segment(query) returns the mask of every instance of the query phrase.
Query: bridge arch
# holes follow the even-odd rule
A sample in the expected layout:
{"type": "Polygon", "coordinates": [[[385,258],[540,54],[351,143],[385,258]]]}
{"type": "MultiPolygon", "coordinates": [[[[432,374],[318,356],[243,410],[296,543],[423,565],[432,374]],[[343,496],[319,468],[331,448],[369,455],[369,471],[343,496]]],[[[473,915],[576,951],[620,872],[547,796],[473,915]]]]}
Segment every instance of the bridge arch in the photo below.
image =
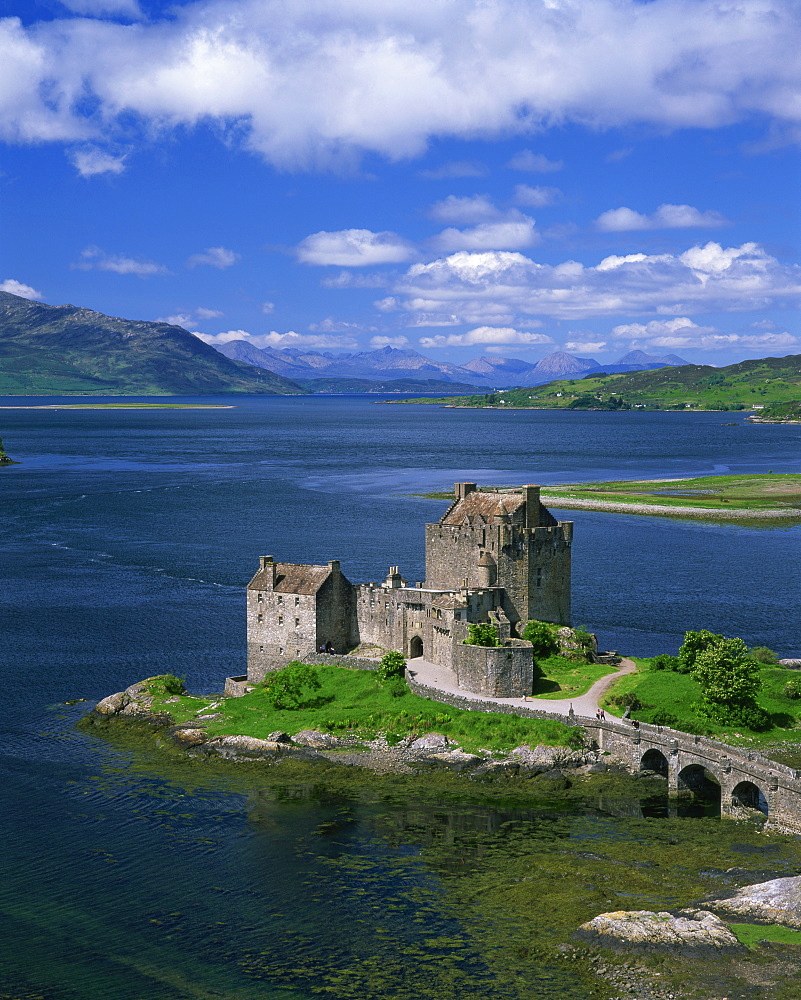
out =
{"type": "Polygon", "coordinates": [[[762,791],[753,781],[740,781],[733,789],[731,795],[731,805],[733,809],[747,809],[759,811],[767,816],[769,811],[766,797],[762,791]]]}
{"type": "Polygon", "coordinates": [[[409,640],[409,656],[411,660],[423,656],[424,648],[422,638],[416,634],[409,640]]]}
{"type": "Polygon", "coordinates": [[[656,773],[663,777],[667,778],[669,773],[669,765],[667,757],[658,749],[654,748],[649,748],[643,755],[640,764],[640,771],[651,771],[656,773]]]}
{"type": "Polygon", "coordinates": [[[682,768],[678,775],[679,815],[691,816],[707,814],[714,811],[717,815],[721,815],[721,785],[714,773],[698,763],[692,763],[682,768]]]}

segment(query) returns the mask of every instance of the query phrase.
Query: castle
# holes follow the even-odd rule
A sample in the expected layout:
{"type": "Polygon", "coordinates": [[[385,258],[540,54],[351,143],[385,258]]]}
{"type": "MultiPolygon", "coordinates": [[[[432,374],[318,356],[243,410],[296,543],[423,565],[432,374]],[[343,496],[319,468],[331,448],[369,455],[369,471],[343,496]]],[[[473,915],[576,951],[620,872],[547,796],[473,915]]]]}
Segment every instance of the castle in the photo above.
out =
{"type": "Polygon", "coordinates": [[[352,584],[342,573],[338,559],[321,566],[276,562],[272,556],[261,556],[259,568],[247,586],[248,684],[259,683],[267,673],[297,659],[307,662],[331,662],[331,657],[319,651],[327,647],[342,655],[360,645],[398,651],[411,660],[419,657],[453,671],[460,689],[507,698],[532,692],[533,662],[530,644],[518,637],[517,631],[530,619],[569,624],[572,522],[558,522],[540,502],[540,487],[532,485],[502,492],[478,490],[475,483],[457,483],[453,501],[437,523],[426,525],[426,581],[410,587],[394,565],[383,582],[352,584]],[[496,626],[501,646],[487,647],[466,644],[469,623],[490,623],[496,626]]]}

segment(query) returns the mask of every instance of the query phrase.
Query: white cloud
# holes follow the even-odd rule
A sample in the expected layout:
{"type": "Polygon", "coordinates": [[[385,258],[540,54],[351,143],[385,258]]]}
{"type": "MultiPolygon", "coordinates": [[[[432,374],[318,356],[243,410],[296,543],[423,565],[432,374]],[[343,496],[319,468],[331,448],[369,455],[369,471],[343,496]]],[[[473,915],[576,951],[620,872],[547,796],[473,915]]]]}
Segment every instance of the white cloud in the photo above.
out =
{"type": "Polygon", "coordinates": [[[515,186],[515,201],[519,204],[531,207],[544,207],[556,204],[562,199],[562,193],[560,188],[544,186],[532,186],[524,184],[520,184],[515,186]]]}
{"type": "Polygon", "coordinates": [[[253,335],[243,330],[231,330],[212,335],[200,333],[193,331],[194,335],[205,342],[214,345],[224,344],[237,340],[244,340],[259,348],[272,347],[278,348],[299,347],[318,349],[330,348],[351,349],[359,346],[358,342],[351,336],[346,335],[341,336],[310,334],[299,334],[294,331],[283,333],[272,331],[267,334],[253,335]]]}
{"type": "Polygon", "coordinates": [[[415,256],[415,251],[408,242],[393,232],[374,232],[364,229],[348,229],[334,232],[321,231],[307,237],[298,245],[297,255],[300,262],[313,265],[353,267],[405,262],[415,256]]]}
{"type": "Polygon", "coordinates": [[[451,227],[444,230],[429,241],[435,249],[446,252],[461,250],[508,250],[525,248],[539,243],[541,239],[535,228],[535,220],[514,210],[501,220],[483,223],[471,228],[461,230],[451,227]]]}
{"type": "Polygon", "coordinates": [[[133,275],[144,278],[169,273],[168,269],[163,265],[146,258],[133,258],[118,254],[109,254],[95,246],[90,246],[81,251],[81,260],[71,265],[73,269],[86,270],[99,270],[112,272],[123,275],[133,275]]]}
{"type": "Polygon", "coordinates": [[[310,324],[308,328],[310,331],[318,333],[350,333],[354,334],[368,330],[375,330],[375,327],[366,327],[361,324],[340,320],[336,320],[332,317],[327,317],[321,321],[310,324]]]}
{"type": "Polygon", "coordinates": [[[698,325],[687,317],[677,317],[669,320],[654,320],[644,324],[634,323],[615,326],[611,331],[612,335],[620,339],[650,339],[658,337],[673,337],[679,335],[696,337],[717,332],[714,327],[698,325]]]}
{"type": "Polygon", "coordinates": [[[563,161],[554,161],[542,154],[537,154],[529,150],[524,150],[517,154],[509,161],[508,166],[513,169],[521,171],[545,173],[560,171],[564,166],[563,161]]]}
{"type": "Polygon", "coordinates": [[[569,352],[588,353],[592,353],[603,350],[606,346],[607,342],[602,340],[598,341],[582,340],[570,340],[565,343],[565,350],[569,352]]]}
{"type": "Polygon", "coordinates": [[[323,287],[344,289],[349,288],[384,288],[391,282],[391,273],[387,272],[361,273],[355,273],[343,270],[337,275],[323,278],[320,283],[323,287]]]}
{"type": "Polygon", "coordinates": [[[141,18],[142,13],[137,0],[61,0],[62,5],[75,13],[95,17],[101,17],[105,15],[113,15],[136,19],[141,18]]]}
{"type": "Polygon", "coordinates": [[[543,334],[526,333],[512,328],[503,328],[482,326],[461,334],[439,335],[420,338],[420,345],[425,348],[483,345],[516,345],[526,347],[553,343],[551,338],[543,334]]]}
{"type": "Polygon", "coordinates": [[[188,312],[183,312],[157,318],[157,322],[162,322],[188,329],[202,321],[221,317],[224,315],[221,311],[209,309],[202,307],[198,307],[188,312]]]}
{"type": "Polygon", "coordinates": [[[488,169],[484,164],[473,161],[452,161],[433,169],[421,170],[418,175],[424,178],[434,180],[475,177],[484,177],[489,173],[488,169]]]}
{"type": "Polygon", "coordinates": [[[733,334],[711,334],[699,336],[669,336],[657,337],[647,342],[647,346],[654,348],[673,349],[694,349],[712,350],[737,348],[756,349],[769,352],[776,350],[789,349],[801,345],[801,339],[785,332],[778,334],[747,335],[733,334]]]}
{"type": "Polygon", "coordinates": [[[473,253],[461,251],[428,263],[412,265],[394,287],[390,308],[417,315],[457,317],[460,322],[514,326],[520,317],[545,317],[568,320],[604,316],[648,315],[686,317],[707,311],[763,311],[770,305],[789,307],[801,303],[801,267],[782,264],[754,242],[727,249],[714,242],[677,254],[646,255],[642,253],[609,256],[593,267],[569,260],[557,265],[540,264],[520,253],[493,251],[473,253]]]}
{"type": "Polygon", "coordinates": [[[386,347],[392,347],[401,348],[409,344],[408,338],[404,336],[397,336],[393,337],[377,335],[372,337],[369,342],[371,347],[376,349],[386,347]]]}
{"type": "MultiPolygon", "coordinates": [[[[749,3],[700,3],[689,0],[600,0],[523,3],[518,0],[387,0],[379,4],[358,0],[296,0],[288,5],[259,0],[189,0],[136,25],[69,17],[25,25],[15,16],[0,21],[0,134],[9,141],[111,141],[140,127],[143,138],[209,121],[225,127],[233,123],[249,148],[282,167],[309,168],[353,161],[364,150],[395,160],[423,153],[432,137],[472,139],[518,134],[570,122],[602,129],[642,123],[662,129],[712,128],[761,117],[792,131],[801,118],[799,51],[801,40],[797,0],[755,0],[749,3]]],[[[86,8],[135,11],[134,0],[69,0],[86,8]]],[[[514,158],[519,167],[540,170],[556,166],[545,156],[529,151],[514,158]]]]}
{"type": "Polygon", "coordinates": [[[200,266],[207,265],[222,270],[226,269],[232,266],[239,260],[241,255],[231,250],[221,246],[206,248],[203,252],[191,255],[186,262],[186,266],[191,269],[200,266]]]}
{"type": "Polygon", "coordinates": [[[123,172],[126,166],[125,161],[127,154],[115,155],[94,147],[89,147],[73,151],[70,155],[71,160],[81,176],[87,178],[106,173],[119,174],[123,172]]]}
{"type": "Polygon", "coordinates": [[[439,222],[460,224],[481,222],[495,219],[502,214],[487,195],[478,195],[463,197],[449,195],[444,199],[433,204],[429,211],[429,216],[439,222]]]}
{"type": "Polygon", "coordinates": [[[267,301],[267,302],[262,303],[261,309],[263,313],[269,315],[273,313],[275,309],[275,303],[267,301]]]}
{"type": "Polygon", "coordinates": [[[220,318],[224,315],[222,311],[200,307],[195,308],[195,315],[200,319],[220,318]]]}
{"type": "Polygon", "coordinates": [[[728,220],[721,214],[713,210],[701,211],[689,205],[662,204],[650,215],[644,215],[626,207],[610,210],[603,213],[595,220],[595,226],[599,231],[611,232],[676,228],[716,228],[727,224],[728,220]]]}
{"type": "Polygon", "coordinates": [[[39,300],[43,299],[43,294],[35,289],[31,286],[9,278],[0,282],[0,291],[5,292],[25,298],[33,300],[39,300]]]}

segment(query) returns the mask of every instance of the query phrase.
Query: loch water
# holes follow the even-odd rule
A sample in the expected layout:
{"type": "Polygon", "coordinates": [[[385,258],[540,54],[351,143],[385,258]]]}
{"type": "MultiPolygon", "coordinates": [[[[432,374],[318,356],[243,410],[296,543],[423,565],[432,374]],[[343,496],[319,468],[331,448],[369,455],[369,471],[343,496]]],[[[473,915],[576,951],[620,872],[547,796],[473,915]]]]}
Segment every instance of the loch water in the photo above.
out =
{"type": "MultiPolygon", "coordinates": [[[[487,484],[541,483],[733,473],[801,472],[801,426],[754,425],[732,414],[530,412],[387,405],[373,397],[220,397],[225,409],[3,409],[0,430],[7,450],[20,464],[0,470],[0,668],[3,680],[0,785],[2,837],[0,996],[23,1000],[177,1000],[181,998],[430,997],[558,997],[585,1000],[602,988],[545,959],[532,962],[524,979],[501,975],[471,929],[447,903],[444,874],[430,863],[429,846],[526,822],[544,843],[551,825],[564,838],[624,837],[623,819],[578,810],[568,818],[476,801],[437,803],[406,786],[396,794],[299,777],[296,782],[164,766],[133,746],[110,743],[76,726],[91,702],[153,673],[176,672],[197,692],[219,691],[224,676],[244,672],[244,587],[261,553],[304,563],[338,558],[353,581],[382,579],[391,563],[411,581],[423,579],[423,524],[438,519],[444,502],[416,496],[466,480],[487,484]]],[[[737,524],[554,510],[574,522],[573,621],[598,633],[600,645],[636,655],[675,651],[685,629],[703,627],[801,657],[801,525],[737,524]]],[[[48,404],[58,399],[0,398],[2,406],[48,404]]]]}

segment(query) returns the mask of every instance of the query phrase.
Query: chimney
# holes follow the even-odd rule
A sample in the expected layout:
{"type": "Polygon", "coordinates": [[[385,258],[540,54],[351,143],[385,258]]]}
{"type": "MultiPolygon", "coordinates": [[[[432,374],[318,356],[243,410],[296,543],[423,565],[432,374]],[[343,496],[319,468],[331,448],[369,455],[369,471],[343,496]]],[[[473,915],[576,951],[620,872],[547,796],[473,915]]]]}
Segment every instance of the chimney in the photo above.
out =
{"type": "Polygon", "coordinates": [[[540,494],[541,486],[529,484],[523,487],[523,491],[526,504],[525,518],[526,516],[526,528],[533,528],[538,526],[540,522],[540,494]]]}
{"type": "Polygon", "coordinates": [[[477,483],[456,483],[454,486],[454,491],[456,499],[459,500],[464,499],[469,494],[477,490],[477,483]]]}
{"type": "Polygon", "coordinates": [[[329,569],[332,575],[340,575],[340,560],[329,560],[328,563],[329,569]]]}
{"type": "Polygon", "coordinates": [[[264,556],[264,555],[260,557],[260,571],[266,571],[268,580],[268,590],[275,586],[276,579],[276,564],[272,555],[264,556]]]}

